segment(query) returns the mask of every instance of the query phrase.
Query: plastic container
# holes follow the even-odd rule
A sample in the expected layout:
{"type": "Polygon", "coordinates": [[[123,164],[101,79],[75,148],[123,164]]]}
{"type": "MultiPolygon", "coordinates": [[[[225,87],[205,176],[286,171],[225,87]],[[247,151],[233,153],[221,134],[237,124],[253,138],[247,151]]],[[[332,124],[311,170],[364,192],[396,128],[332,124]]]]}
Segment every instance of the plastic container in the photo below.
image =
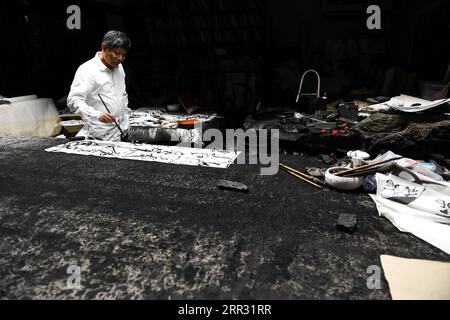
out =
{"type": "Polygon", "coordinates": [[[364,178],[363,185],[363,189],[367,192],[372,194],[376,193],[377,189],[377,185],[376,176],[374,175],[372,176],[367,176],[364,178]]]}
{"type": "Polygon", "coordinates": [[[432,170],[425,166],[424,165],[416,164],[412,169],[413,171],[429,178],[436,181],[444,181],[443,177],[432,171],[432,170]]]}

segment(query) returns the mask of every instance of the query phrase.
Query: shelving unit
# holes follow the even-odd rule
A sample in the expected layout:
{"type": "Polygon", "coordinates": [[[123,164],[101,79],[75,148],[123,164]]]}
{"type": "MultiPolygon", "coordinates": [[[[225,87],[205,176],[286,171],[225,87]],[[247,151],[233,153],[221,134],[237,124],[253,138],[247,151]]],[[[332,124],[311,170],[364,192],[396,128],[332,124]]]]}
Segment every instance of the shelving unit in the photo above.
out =
{"type": "Polygon", "coordinates": [[[255,84],[262,78],[261,74],[265,41],[265,0],[252,0],[248,1],[228,0],[153,0],[135,3],[128,23],[132,25],[132,30],[142,30],[137,33],[130,35],[134,41],[133,50],[133,58],[139,66],[142,78],[147,79],[141,85],[146,91],[143,95],[154,96],[175,95],[181,92],[189,92],[197,103],[210,110],[221,110],[231,108],[252,109],[256,103],[257,89],[255,84]],[[242,87],[251,90],[252,99],[243,98],[242,87]],[[247,83],[233,83],[233,79],[254,79],[247,83]],[[245,101],[245,105],[236,104],[236,101],[245,101]]]}

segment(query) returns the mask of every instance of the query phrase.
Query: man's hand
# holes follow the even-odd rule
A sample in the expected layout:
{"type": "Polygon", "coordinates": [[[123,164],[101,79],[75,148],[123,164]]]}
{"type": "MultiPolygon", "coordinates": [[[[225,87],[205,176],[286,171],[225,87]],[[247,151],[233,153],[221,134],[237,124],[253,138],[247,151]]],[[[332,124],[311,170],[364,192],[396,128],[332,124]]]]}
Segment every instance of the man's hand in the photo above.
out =
{"type": "Polygon", "coordinates": [[[99,116],[99,120],[102,122],[107,123],[113,123],[115,121],[115,117],[112,114],[108,113],[103,113],[99,116]]]}

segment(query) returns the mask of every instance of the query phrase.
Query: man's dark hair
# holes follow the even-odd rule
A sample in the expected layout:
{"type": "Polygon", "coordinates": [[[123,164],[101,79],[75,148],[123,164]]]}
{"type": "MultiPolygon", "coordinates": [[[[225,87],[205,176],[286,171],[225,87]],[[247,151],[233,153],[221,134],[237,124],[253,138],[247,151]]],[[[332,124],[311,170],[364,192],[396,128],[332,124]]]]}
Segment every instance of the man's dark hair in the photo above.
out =
{"type": "Polygon", "coordinates": [[[127,50],[131,47],[131,42],[130,40],[125,33],[119,31],[111,30],[106,33],[103,38],[102,43],[106,44],[108,50],[111,50],[115,48],[119,47],[123,48],[127,50]]]}

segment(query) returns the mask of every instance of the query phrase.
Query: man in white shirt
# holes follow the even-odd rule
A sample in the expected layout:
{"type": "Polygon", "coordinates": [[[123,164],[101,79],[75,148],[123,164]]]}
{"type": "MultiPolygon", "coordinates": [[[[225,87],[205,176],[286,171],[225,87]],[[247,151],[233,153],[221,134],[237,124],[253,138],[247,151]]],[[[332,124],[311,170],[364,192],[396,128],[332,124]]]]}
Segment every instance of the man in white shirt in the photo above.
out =
{"type": "Polygon", "coordinates": [[[109,31],[104,35],[101,47],[102,51],[96,53],[95,57],[81,65],[76,72],[67,101],[67,105],[71,111],[81,116],[85,124],[84,128],[76,135],[107,141],[120,141],[125,139],[121,132],[126,136],[129,128],[129,114],[131,111],[128,107],[128,96],[126,91],[125,78],[125,73],[122,64],[131,45],[129,38],[123,32],[115,31],[109,31]],[[103,104],[102,98],[106,106],[103,104]]]}

